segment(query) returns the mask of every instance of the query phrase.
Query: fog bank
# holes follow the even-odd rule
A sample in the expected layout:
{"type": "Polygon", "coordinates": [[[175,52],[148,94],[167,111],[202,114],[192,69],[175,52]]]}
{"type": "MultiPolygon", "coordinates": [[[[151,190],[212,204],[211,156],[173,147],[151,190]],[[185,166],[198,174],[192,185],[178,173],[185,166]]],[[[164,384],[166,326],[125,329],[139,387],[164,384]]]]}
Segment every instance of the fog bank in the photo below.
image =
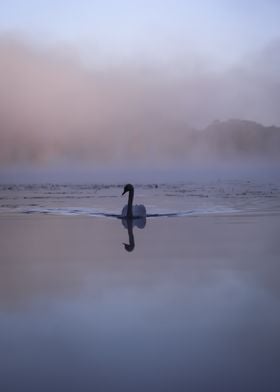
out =
{"type": "Polygon", "coordinates": [[[237,142],[216,132],[213,144],[213,131],[210,136],[208,125],[215,119],[241,118],[269,125],[280,125],[279,101],[280,97],[280,78],[278,70],[280,66],[280,41],[274,42],[230,69],[215,71],[205,60],[201,67],[187,67],[188,59],[184,60],[186,65],[185,69],[174,61],[171,68],[154,66],[143,59],[141,65],[131,62],[115,65],[84,67],[78,57],[66,55],[64,49],[39,47],[18,39],[2,35],[0,42],[0,164],[4,167],[21,164],[43,165],[58,162],[91,163],[103,166],[125,165],[128,161],[136,166],[146,165],[177,164],[187,161],[202,163],[214,159],[226,159],[230,148],[232,155],[230,159],[245,157],[276,159],[279,154],[279,129],[274,129],[273,139],[263,127],[263,135],[257,139],[258,132],[251,131],[249,138],[239,138],[237,142]],[[254,149],[261,142],[267,147],[254,149]]]}

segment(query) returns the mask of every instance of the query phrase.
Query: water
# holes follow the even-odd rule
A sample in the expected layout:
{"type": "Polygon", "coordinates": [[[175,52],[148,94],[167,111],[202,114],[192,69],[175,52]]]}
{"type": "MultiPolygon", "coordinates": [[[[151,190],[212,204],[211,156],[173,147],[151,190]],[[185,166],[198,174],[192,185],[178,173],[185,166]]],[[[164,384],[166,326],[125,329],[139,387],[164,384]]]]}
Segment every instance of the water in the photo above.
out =
{"type": "Polygon", "coordinates": [[[134,200],[145,205],[149,214],[161,216],[148,218],[142,231],[132,225],[124,226],[122,221],[105,215],[119,214],[127,199],[121,197],[122,185],[47,185],[1,186],[0,199],[0,342],[1,350],[0,389],[5,392],[30,391],[229,391],[278,391],[280,384],[279,366],[280,356],[280,290],[279,281],[280,265],[280,191],[279,184],[233,181],[225,182],[218,181],[210,183],[167,184],[137,185],[134,200]]]}
{"type": "MultiPolygon", "coordinates": [[[[148,215],[176,215],[180,216],[189,215],[238,213],[243,214],[258,212],[280,212],[280,185],[276,183],[259,183],[247,181],[232,181],[226,182],[216,181],[211,183],[161,184],[136,185],[136,203],[145,204],[148,215]]],[[[126,202],[126,197],[120,198],[124,185],[104,185],[100,184],[68,185],[53,184],[31,185],[0,185],[0,214],[21,213],[40,213],[62,215],[86,215],[90,216],[109,215],[116,215],[120,214],[122,207],[126,202]]]]}

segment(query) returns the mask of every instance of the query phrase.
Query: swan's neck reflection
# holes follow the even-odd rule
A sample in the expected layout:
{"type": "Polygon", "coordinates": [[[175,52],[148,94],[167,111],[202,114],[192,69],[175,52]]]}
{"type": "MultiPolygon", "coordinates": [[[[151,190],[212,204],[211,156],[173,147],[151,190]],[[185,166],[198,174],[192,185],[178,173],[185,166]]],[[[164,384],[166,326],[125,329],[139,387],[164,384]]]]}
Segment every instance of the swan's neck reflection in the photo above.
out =
{"type": "Polygon", "coordinates": [[[123,226],[127,229],[128,233],[128,237],[129,243],[123,243],[124,247],[127,250],[125,251],[131,252],[133,251],[135,247],[135,243],[133,231],[133,227],[135,226],[138,228],[142,229],[145,227],[146,223],[146,218],[142,218],[134,219],[124,218],[126,219],[122,219],[122,222],[123,226]]]}

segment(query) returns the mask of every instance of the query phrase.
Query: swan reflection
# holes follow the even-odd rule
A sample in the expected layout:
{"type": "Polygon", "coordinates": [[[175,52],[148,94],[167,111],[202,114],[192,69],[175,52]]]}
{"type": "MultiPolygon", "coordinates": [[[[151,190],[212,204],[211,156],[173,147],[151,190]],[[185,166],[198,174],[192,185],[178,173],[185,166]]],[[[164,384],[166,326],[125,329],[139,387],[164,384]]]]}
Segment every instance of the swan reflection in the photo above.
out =
{"type": "Polygon", "coordinates": [[[131,252],[133,251],[135,247],[135,243],[133,231],[133,227],[135,226],[140,229],[142,229],[145,227],[146,223],[146,218],[131,219],[123,218],[122,221],[122,225],[127,229],[128,235],[128,239],[129,243],[123,243],[124,247],[127,250],[125,251],[131,252]]]}

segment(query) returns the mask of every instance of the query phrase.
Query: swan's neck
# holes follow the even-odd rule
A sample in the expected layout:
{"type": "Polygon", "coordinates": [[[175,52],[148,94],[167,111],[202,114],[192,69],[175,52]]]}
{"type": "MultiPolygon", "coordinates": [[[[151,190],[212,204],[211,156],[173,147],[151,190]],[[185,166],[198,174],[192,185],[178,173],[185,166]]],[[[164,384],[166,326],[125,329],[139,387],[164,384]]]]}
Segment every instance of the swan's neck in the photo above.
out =
{"type": "Polygon", "coordinates": [[[129,240],[129,246],[131,250],[133,250],[135,246],[135,244],[133,232],[133,224],[131,219],[129,220],[127,220],[127,225],[129,240]]]}
{"type": "Polygon", "coordinates": [[[132,207],[134,194],[134,190],[133,189],[129,191],[128,203],[127,216],[128,218],[132,218],[133,216],[133,211],[132,207]]]}

